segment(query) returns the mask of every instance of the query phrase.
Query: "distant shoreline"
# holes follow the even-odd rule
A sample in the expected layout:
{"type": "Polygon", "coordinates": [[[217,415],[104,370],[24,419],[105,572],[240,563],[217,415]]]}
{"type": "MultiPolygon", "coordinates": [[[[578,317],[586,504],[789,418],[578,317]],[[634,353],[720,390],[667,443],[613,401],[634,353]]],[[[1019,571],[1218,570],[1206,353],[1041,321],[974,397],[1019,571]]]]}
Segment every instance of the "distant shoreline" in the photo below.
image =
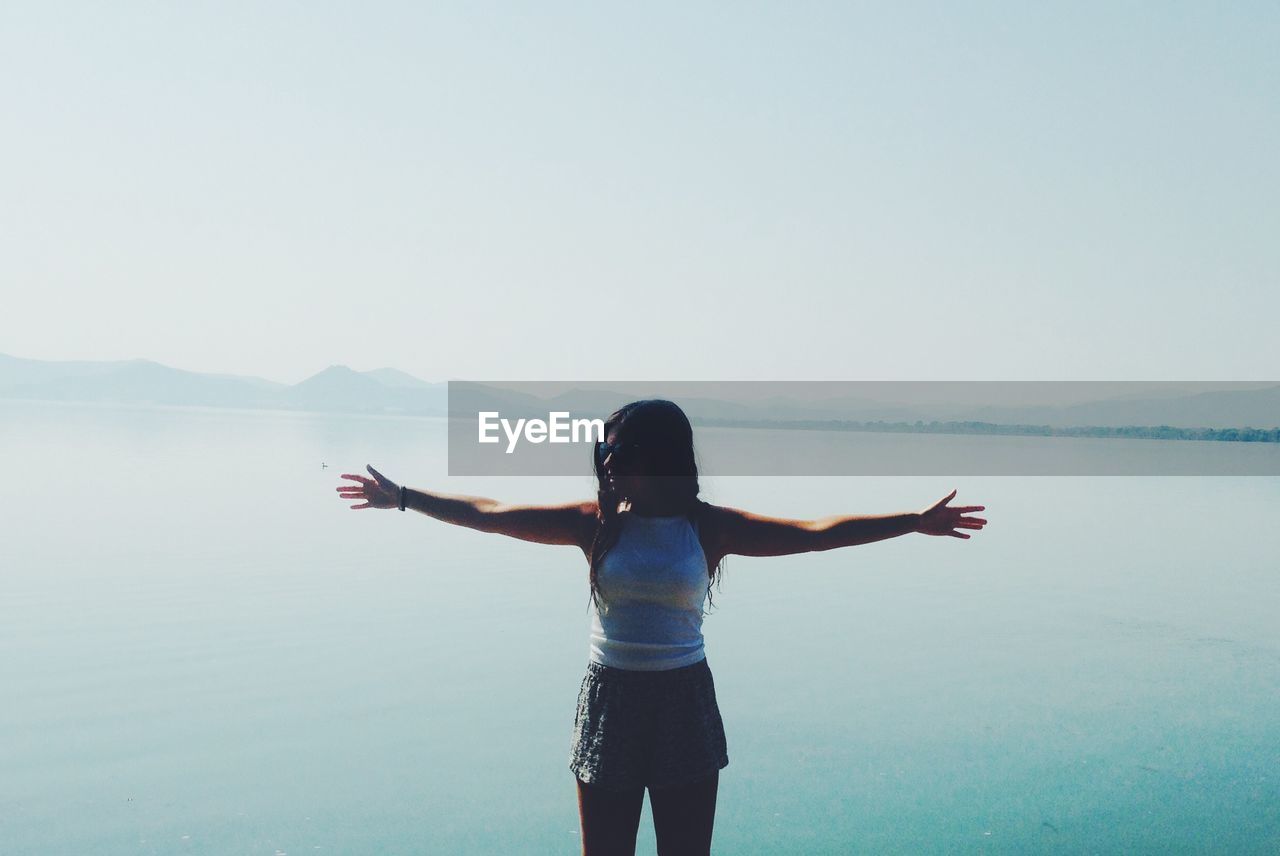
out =
{"type": "Polygon", "coordinates": [[[1248,427],[1219,429],[1205,428],[1180,428],[1169,426],[1086,426],[1057,428],[1046,425],[1003,424],[967,421],[898,422],[841,420],[752,420],[691,417],[691,422],[712,427],[725,427],[784,430],[814,430],[881,433],[1062,437],[1083,437],[1105,439],[1137,439],[1280,443],[1280,427],[1265,429],[1248,427]]]}
{"type": "MultiPolygon", "coordinates": [[[[806,419],[784,420],[739,419],[691,416],[690,421],[697,426],[770,430],[806,430],[898,434],[920,434],[1058,437],[1264,443],[1280,443],[1280,428],[1183,428],[1168,426],[1092,426],[1056,427],[1045,425],[1008,424],[968,421],[925,421],[905,422],[806,419]]],[[[33,399],[0,396],[0,402],[64,406],[121,407],[143,409],[170,409],[294,415],[427,419],[448,419],[450,415],[440,413],[351,408],[313,409],[301,407],[270,408],[144,401],[33,399]]]]}

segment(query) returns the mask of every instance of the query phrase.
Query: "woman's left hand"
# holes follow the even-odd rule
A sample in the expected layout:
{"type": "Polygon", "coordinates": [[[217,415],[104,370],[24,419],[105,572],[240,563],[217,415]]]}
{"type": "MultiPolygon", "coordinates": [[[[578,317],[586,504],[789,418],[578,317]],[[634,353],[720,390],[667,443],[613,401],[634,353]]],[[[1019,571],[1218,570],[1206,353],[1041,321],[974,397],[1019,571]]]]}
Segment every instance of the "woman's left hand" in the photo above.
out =
{"type": "Polygon", "coordinates": [[[958,528],[981,530],[987,522],[984,518],[962,516],[968,512],[983,511],[986,506],[947,507],[947,503],[956,496],[956,489],[929,508],[921,512],[916,531],[925,534],[941,536],[948,535],[969,540],[971,535],[954,531],[958,528]]]}

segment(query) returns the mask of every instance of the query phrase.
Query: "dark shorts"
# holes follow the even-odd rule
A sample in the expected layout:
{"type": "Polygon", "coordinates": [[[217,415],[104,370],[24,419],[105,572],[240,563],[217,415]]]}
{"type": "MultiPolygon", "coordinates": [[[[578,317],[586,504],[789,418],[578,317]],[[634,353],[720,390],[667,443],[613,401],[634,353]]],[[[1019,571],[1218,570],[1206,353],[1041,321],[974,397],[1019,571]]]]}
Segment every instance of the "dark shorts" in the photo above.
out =
{"type": "Polygon", "coordinates": [[[586,783],[615,790],[646,786],[652,788],[678,787],[703,779],[728,765],[726,738],[709,667],[705,659],[689,666],[663,671],[624,670],[590,662],[580,688],[569,765],[576,777],[586,783]]]}

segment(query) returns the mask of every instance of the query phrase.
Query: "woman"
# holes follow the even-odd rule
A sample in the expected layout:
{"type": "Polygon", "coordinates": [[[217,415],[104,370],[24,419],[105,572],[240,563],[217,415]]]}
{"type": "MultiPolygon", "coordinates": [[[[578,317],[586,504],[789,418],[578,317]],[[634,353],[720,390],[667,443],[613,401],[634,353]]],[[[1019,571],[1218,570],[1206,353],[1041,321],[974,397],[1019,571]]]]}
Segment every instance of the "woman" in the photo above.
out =
{"type": "Polygon", "coordinates": [[[720,769],[728,765],[725,736],[701,634],[703,606],[725,555],[778,556],[869,543],[913,532],[970,538],[956,529],[982,529],[986,519],[962,516],[985,506],[947,507],[955,491],[922,512],[875,516],[837,516],[809,521],[766,517],[701,501],[690,423],[678,405],[664,400],[642,400],[623,406],[605,421],[605,442],[596,444],[593,459],[598,491],[595,501],[533,506],[403,488],[368,466],[373,478],[344,473],[360,484],[337,487],[343,499],[365,500],[352,508],[410,508],[446,522],[536,542],[579,546],[588,562],[592,613],[590,659],[579,695],[570,760],[577,782],[583,854],[633,854],[645,789],[649,791],[659,854],[709,854],[720,769]]]}

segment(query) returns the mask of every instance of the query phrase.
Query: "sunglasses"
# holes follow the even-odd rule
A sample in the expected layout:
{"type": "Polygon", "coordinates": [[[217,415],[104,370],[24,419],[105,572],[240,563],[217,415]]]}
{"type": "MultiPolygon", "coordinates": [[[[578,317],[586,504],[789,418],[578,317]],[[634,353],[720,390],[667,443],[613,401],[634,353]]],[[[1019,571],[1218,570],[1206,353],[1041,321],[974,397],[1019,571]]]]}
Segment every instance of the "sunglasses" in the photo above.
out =
{"type": "Polygon", "coordinates": [[[631,459],[640,445],[635,443],[616,443],[612,444],[601,441],[596,443],[595,450],[595,459],[598,467],[603,467],[605,460],[612,454],[616,463],[631,459]]]}

